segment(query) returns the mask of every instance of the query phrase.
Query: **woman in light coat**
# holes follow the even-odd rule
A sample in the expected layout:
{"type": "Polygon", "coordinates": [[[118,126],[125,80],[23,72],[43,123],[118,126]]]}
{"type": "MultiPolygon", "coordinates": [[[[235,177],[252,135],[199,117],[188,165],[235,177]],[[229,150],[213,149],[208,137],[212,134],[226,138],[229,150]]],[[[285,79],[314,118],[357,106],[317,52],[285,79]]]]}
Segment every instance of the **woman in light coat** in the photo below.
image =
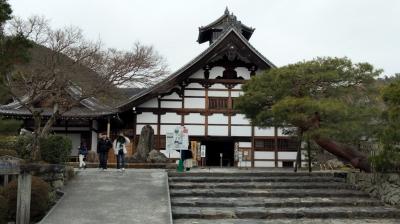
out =
{"type": "Polygon", "coordinates": [[[114,140],[113,145],[114,154],[117,156],[117,169],[120,170],[125,170],[125,155],[127,152],[126,145],[130,143],[130,140],[121,132],[118,137],[114,140]]]}

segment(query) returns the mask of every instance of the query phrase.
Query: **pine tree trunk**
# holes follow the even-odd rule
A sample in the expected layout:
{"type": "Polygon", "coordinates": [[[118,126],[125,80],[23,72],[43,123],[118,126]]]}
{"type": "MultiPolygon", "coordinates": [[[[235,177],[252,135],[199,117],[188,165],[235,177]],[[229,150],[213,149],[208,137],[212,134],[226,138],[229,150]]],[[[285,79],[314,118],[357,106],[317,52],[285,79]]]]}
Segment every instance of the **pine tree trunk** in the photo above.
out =
{"type": "Polygon", "coordinates": [[[371,172],[371,166],[366,155],[355,149],[349,146],[341,144],[329,139],[323,138],[315,138],[314,141],[322,148],[338,157],[347,161],[350,162],[353,167],[361,169],[363,171],[367,172],[371,172]]]}

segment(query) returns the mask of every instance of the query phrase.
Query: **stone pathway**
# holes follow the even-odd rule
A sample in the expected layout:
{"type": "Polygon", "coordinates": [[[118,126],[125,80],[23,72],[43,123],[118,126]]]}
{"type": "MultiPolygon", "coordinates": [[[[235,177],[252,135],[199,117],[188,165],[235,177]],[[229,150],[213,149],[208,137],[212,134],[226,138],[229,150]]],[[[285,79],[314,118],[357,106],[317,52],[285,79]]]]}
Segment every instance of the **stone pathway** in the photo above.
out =
{"type": "Polygon", "coordinates": [[[87,224],[91,223],[102,224],[140,223],[165,224],[171,223],[170,210],[170,206],[168,198],[167,175],[164,170],[156,169],[128,169],[123,172],[119,172],[114,169],[109,169],[106,171],[101,171],[97,169],[88,169],[79,171],[76,177],[63,189],[65,195],[41,222],[43,224],[87,224]]]}

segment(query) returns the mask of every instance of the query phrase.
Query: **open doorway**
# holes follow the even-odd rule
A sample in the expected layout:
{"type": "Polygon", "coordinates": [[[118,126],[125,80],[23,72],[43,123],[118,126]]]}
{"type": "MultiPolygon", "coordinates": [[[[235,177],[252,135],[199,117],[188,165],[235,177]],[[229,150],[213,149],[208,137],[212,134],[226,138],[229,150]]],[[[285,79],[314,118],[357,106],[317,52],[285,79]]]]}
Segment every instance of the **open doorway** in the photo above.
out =
{"type": "Polygon", "coordinates": [[[230,167],[234,166],[234,142],[232,141],[222,141],[215,140],[211,141],[202,141],[202,145],[206,145],[206,165],[209,166],[220,166],[220,153],[222,153],[222,165],[226,167],[230,167]]]}

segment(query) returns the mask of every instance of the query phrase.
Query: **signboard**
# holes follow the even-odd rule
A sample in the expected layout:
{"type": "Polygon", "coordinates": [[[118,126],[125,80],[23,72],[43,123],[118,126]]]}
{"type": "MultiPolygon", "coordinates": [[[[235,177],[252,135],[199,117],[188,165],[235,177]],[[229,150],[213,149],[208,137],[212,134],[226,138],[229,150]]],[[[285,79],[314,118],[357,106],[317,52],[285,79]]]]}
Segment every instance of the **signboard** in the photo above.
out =
{"type": "Polygon", "coordinates": [[[166,134],[166,152],[168,153],[172,153],[170,152],[174,151],[174,134],[173,132],[169,132],[167,133],[166,134]]]}
{"type": "Polygon", "coordinates": [[[188,130],[186,127],[182,126],[177,126],[173,132],[170,132],[166,133],[166,151],[169,152],[173,151],[174,150],[188,150],[189,141],[188,130]]]}
{"type": "Polygon", "coordinates": [[[206,146],[205,145],[201,145],[201,158],[205,158],[206,156],[206,146]]]}

